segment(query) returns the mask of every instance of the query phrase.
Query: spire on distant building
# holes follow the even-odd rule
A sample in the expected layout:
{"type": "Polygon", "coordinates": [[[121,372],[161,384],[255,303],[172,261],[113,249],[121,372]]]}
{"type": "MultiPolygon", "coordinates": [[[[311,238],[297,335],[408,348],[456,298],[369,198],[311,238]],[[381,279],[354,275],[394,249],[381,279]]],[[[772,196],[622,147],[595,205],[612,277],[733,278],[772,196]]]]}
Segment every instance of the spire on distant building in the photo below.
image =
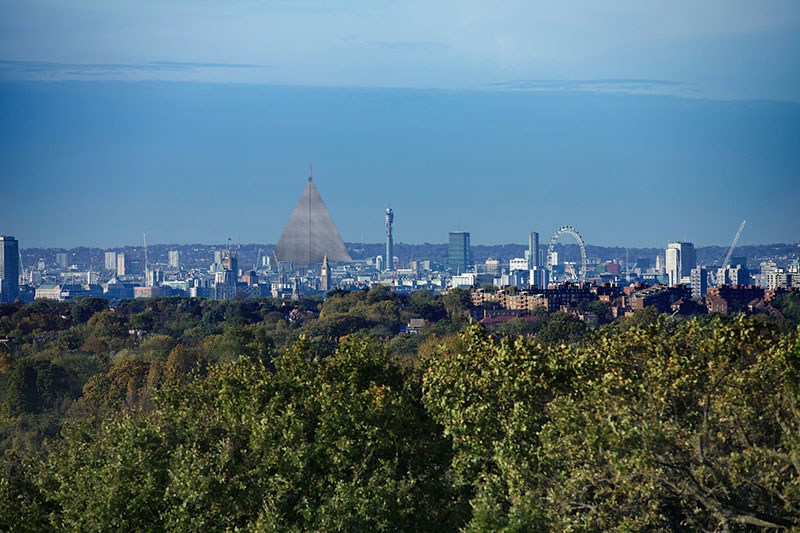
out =
{"type": "Polygon", "coordinates": [[[311,182],[312,182],[312,166],[313,165],[309,164],[309,172],[308,181],[311,182]]]}
{"type": "Polygon", "coordinates": [[[331,270],[327,259],[327,255],[325,255],[322,265],[321,269],[320,278],[320,290],[327,293],[330,289],[331,270]]]}

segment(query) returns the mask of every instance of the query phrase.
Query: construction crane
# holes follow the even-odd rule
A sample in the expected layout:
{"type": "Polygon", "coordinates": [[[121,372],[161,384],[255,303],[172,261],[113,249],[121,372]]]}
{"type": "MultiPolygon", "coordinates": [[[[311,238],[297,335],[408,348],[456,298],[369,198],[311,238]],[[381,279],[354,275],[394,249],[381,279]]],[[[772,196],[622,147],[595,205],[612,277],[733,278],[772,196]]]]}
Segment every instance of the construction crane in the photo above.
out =
{"type": "Polygon", "coordinates": [[[744,219],[741,224],[724,259],[720,267],[724,269],[730,260],[733,251],[736,246],[745,226],[747,222],[747,219],[744,219]]]}
{"type": "Polygon", "coordinates": [[[256,271],[258,266],[259,259],[261,258],[262,248],[259,248],[256,255],[256,259],[254,263],[253,270],[254,271],[256,271]]]}
{"type": "MultiPolygon", "coordinates": [[[[747,222],[747,219],[744,219],[741,223],[730,246],[719,267],[720,269],[724,270],[728,263],[736,246],[745,226],[747,222]]],[[[708,277],[712,285],[716,286],[719,280],[717,278],[717,272],[711,271],[713,272],[709,272],[708,277]]]]}

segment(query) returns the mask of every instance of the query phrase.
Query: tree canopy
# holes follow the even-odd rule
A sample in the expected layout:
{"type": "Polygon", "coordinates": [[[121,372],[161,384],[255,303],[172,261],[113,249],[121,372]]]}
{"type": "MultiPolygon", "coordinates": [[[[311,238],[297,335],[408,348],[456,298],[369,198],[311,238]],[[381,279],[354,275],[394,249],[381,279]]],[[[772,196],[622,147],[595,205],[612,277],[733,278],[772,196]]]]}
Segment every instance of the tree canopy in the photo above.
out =
{"type": "Polygon", "coordinates": [[[376,290],[333,293],[323,302],[238,301],[226,302],[174,298],[123,302],[112,311],[100,302],[40,303],[0,307],[0,325],[16,342],[0,373],[0,465],[0,531],[190,530],[291,531],[800,531],[800,329],[791,319],[793,300],[777,302],[790,318],[709,316],[687,320],[647,310],[606,325],[588,325],[569,313],[542,315],[528,327],[521,323],[492,331],[468,322],[469,303],[458,293],[448,299],[420,293],[407,296],[376,290]],[[398,332],[410,317],[428,320],[420,333],[398,332]]]}

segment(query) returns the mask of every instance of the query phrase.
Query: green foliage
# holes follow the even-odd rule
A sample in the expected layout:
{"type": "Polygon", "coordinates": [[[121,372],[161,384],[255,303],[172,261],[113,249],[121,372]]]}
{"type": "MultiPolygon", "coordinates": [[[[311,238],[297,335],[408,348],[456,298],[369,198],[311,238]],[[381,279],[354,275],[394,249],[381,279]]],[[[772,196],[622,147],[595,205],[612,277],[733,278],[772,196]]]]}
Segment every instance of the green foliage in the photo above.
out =
{"type": "MultiPolygon", "coordinates": [[[[122,301],[112,312],[96,301],[0,305],[0,329],[13,337],[0,366],[0,449],[16,451],[0,456],[0,530],[198,530],[605,531],[675,530],[738,531],[800,529],[800,336],[792,322],[761,315],[752,318],[704,316],[688,321],[646,309],[588,333],[585,324],[569,313],[540,314],[534,325],[513,320],[498,329],[502,339],[466,323],[470,299],[464,290],[441,298],[422,291],[405,297],[379,287],[370,291],[333,291],[325,301],[282,302],[269,299],[228,302],[175,298],[122,301]],[[411,317],[431,320],[419,334],[397,334],[411,317]],[[146,336],[127,332],[147,324],[146,336]]],[[[796,296],[784,295],[773,303],[791,320],[796,296]]]]}
{"type": "Polygon", "coordinates": [[[2,409],[2,415],[9,417],[18,416],[27,413],[40,413],[47,410],[59,409],[62,404],[71,402],[78,394],[67,371],[62,367],[52,364],[48,361],[35,361],[25,360],[15,364],[8,377],[2,409]]]}
{"type": "Polygon", "coordinates": [[[0,530],[14,533],[46,531],[50,529],[48,522],[48,515],[55,510],[52,504],[48,503],[46,496],[37,485],[38,465],[28,459],[21,459],[13,452],[5,451],[0,459],[0,465],[2,469],[0,477],[0,530]]]}
{"type": "Polygon", "coordinates": [[[73,324],[81,324],[85,323],[96,313],[108,309],[108,303],[107,299],[91,297],[89,298],[80,298],[76,299],[70,303],[70,317],[73,324]]]}
{"type": "Polygon", "coordinates": [[[497,333],[503,335],[521,336],[532,335],[541,330],[544,323],[543,320],[532,321],[519,318],[515,318],[502,324],[496,328],[497,333]]]}
{"type": "Polygon", "coordinates": [[[546,419],[544,410],[546,401],[565,380],[561,369],[552,363],[549,350],[541,344],[521,337],[514,339],[507,337],[499,341],[486,335],[482,328],[475,326],[462,336],[461,343],[446,345],[423,361],[425,371],[423,380],[425,405],[435,419],[444,426],[446,435],[452,439],[454,451],[452,466],[455,486],[467,496],[474,511],[469,530],[545,530],[549,522],[540,501],[528,495],[536,489],[538,433],[546,419]]]}
{"type": "Polygon", "coordinates": [[[644,327],[656,324],[660,315],[658,309],[653,306],[649,306],[635,311],[633,315],[629,317],[621,318],[619,327],[623,331],[637,327],[644,327]]]}
{"type": "Polygon", "coordinates": [[[244,360],[214,368],[207,379],[165,389],[152,412],[135,412],[106,420],[97,434],[81,423],[71,428],[59,452],[48,460],[48,482],[52,484],[51,500],[59,507],[53,526],[82,531],[169,529],[202,531],[229,529],[387,531],[451,530],[458,525],[450,507],[452,499],[442,465],[449,463],[449,447],[419,402],[420,390],[401,369],[389,361],[380,346],[365,340],[351,339],[343,343],[333,357],[315,363],[305,357],[302,345],[297,355],[283,356],[272,374],[259,362],[244,360]]]}
{"type": "Polygon", "coordinates": [[[797,324],[800,324],[800,291],[795,291],[779,294],[772,300],[771,304],[781,312],[783,316],[797,324]]]}
{"type": "Polygon", "coordinates": [[[87,325],[90,337],[98,338],[102,337],[113,338],[128,338],[128,325],[126,317],[118,314],[111,310],[107,310],[96,313],[88,320],[87,325]]]}
{"type": "Polygon", "coordinates": [[[545,343],[552,345],[565,344],[573,343],[579,341],[587,331],[586,324],[578,318],[561,310],[552,314],[546,318],[536,334],[538,339],[545,343]]]}
{"type": "Polygon", "coordinates": [[[425,358],[425,404],[454,442],[453,474],[457,483],[469,490],[473,514],[468,530],[664,530],[689,528],[695,530],[735,530],[757,527],[800,528],[800,437],[800,347],[797,335],[781,336],[774,326],[741,317],[733,321],[691,322],[669,328],[637,326],[622,333],[609,331],[580,345],[547,347],[521,338],[497,341],[472,328],[459,345],[443,346],[438,354],[425,358]]]}
{"type": "Polygon", "coordinates": [[[123,358],[115,363],[107,373],[98,374],[89,379],[85,384],[80,402],[84,408],[97,409],[107,409],[116,410],[124,407],[129,408],[136,406],[141,400],[146,391],[145,387],[150,369],[150,362],[131,358],[123,358]]]}
{"type": "Polygon", "coordinates": [[[578,303],[577,308],[579,311],[592,313],[596,315],[598,324],[606,324],[612,322],[612,316],[609,307],[599,300],[583,300],[578,303]]]}
{"type": "Polygon", "coordinates": [[[465,317],[471,305],[470,295],[468,291],[460,288],[455,288],[450,290],[442,296],[442,302],[447,314],[450,319],[458,320],[465,317]]]}
{"type": "Polygon", "coordinates": [[[440,298],[435,297],[432,293],[426,290],[420,290],[411,294],[409,300],[411,311],[415,318],[422,318],[434,322],[438,321],[446,316],[445,307],[440,298]]]}
{"type": "Polygon", "coordinates": [[[139,313],[134,314],[130,316],[130,326],[134,329],[148,331],[154,331],[158,323],[158,318],[155,312],[151,310],[146,310],[139,313]]]}

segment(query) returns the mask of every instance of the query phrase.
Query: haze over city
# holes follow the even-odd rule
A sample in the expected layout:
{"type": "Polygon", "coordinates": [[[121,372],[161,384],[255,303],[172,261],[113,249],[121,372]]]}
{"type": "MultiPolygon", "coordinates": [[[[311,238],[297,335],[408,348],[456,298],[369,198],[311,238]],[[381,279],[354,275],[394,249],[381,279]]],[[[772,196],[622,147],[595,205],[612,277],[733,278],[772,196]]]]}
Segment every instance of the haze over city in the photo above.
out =
{"type": "Polygon", "coordinates": [[[795,59],[800,46],[800,7],[794,2],[771,2],[769,10],[750,2],[671,3],[658,6],[630,2],[580,3],[436,4],[410,2],[329,4],[325,3],[181,2],[58,2],[3,2],[0,41],[0,171],[4,189],[0,227],[26,247],[119,246],[140,243],[142,233],[161,243],[223,242],[229,237],[245,242],[276,243],[304,182],[308,163],[345,242],[381,242],[383,210],[390,204],[396,213],[395,238],[399,243],[446,242],[448,230],[471,231],[473,244],[523,243],[528,230],[549,234],[563,224],[573,224],[590,244],[663,247],[668,240],[687,239],[699,245],[727,245],[742,218],[750,220],[739,244],[796,242],[800,231],[796,200],[800,195],[800,70],[795,59]]]}

